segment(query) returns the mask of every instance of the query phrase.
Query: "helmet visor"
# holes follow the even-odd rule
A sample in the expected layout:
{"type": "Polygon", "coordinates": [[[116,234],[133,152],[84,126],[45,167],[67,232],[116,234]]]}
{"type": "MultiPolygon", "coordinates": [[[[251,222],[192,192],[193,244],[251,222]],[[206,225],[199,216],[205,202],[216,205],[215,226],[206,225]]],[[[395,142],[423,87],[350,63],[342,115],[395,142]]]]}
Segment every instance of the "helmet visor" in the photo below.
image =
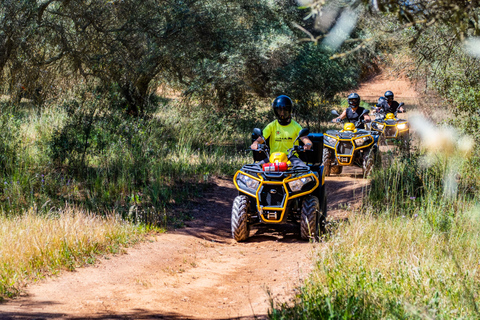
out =
{"type": "Polygon", "coordinates": [[[350,98],[352,99],[348,99],[348,101],[349,105],[358,107],[359,105],[359,99],[357,98],[350,98]]]}
{"type": "Polygon", "coordinates": [[[282,106],[274,108],[274,109],[276,117],[280,120],[288,120],[291,116],[291,108],[287,106],[282,106]]]}

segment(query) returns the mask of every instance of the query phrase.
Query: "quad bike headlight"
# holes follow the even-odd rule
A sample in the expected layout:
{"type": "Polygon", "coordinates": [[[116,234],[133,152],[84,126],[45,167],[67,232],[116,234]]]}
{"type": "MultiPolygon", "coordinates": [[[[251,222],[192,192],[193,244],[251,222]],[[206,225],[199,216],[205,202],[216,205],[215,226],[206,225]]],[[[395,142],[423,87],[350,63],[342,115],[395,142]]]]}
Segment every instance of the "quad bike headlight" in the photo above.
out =
{"type": "Polygon", "coordinates": [[[356,146],[359,147],[365,145],[363,144],[367,144],[371,142],[371,138],[367,136],[363,137],[362,137],[354,140],[356,146]]]}
{"type": "Polygon", "coordinates": [[[366,137],[362,137],[362,138],[355,139],[354,142],[355,140],[355,145],[357,146],[361,146],[365,143],[366,139],[366,137]]]}
{"type": "Polygon", "coordinates": [[[253,179],[250,177],[240,173],[237,177],[237,180],[241,181],[248,189],[256,190],[258,187],[260,182],[257,180],[253,179]]]}
{"type": "Polygon", "coordinates": [[[324,140],[325,144],[329,145],[330,146],[334,147],[336,143],[336,139],[333,138],[328,136],[324,136],[324,140]]]}
{"type": "Polygon", "coordinates": [[[406,129],[407,128],[407,124],[405,123],[401,123],[403,124],[398,124],[397,127],[397,129],[402,130],[406,129]]]}
{"type": "Polygon", "coordinates": [[[301,191],[302,187],[306,184],[313,181],[313,179],[311,176],[307,176],[293,181],[288,182],[288,184],[290,188],[293,192],[296,192],[301,191]]]}

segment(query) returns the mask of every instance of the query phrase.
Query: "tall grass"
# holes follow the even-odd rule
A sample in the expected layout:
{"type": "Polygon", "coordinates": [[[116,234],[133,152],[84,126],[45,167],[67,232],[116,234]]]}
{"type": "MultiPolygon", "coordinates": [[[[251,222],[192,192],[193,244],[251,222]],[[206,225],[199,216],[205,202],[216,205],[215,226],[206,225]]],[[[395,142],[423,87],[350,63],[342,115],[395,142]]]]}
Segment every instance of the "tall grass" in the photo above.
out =
{"type": "Polygon", "coordinates": [[[294,302],[290,304],[272,305],[271,319],[478,319],[480,315],[480,284],[479,279],[480,243],[478,236],[480,229],[480,204],[474,193],[464,191],[471,190],[473,186],[462,182],[462,175],[472,174],[458,166],[458,195],[452,196],[447,192],[447,188],[449,169],[448,159],[438,157],[427,166],[423,154],[416,153],[410,159],[396,160],[384,169],[375,173],[372,179],[370,192],[365,200],[362,214],[357,214],[334,230],[324,246],[319,250],[317,267],[294,302]]]}
{"type": "Polygon", "coordinates": [[[123,246],[130,245],[139,240],[145,230],[131,224],[126,223],[117,215],[111,214],[102,218],[90,213],[69,207],[62,210],[45,215],[39,215],[34,208],[20,215],[10,216],[0,215],[0,299],[14,296],[19,293],[25,283],[40,279],[48,275],[54,274],[61,270],[72,270],[79,266],[93,263],[100,254],[121,252],[123,246]]]}
{"type": "Polygon", "coordinates": [[[445,233],[432,226],[426,217],[385,217],[363,216],[353,217],[349,223],[339,228],[323,249],[319,253],[317,267],[293,305],[283,305],[281,309],[272,311],[271,318],[276,319],[478,319],[480,299],[478,295],[480,288],[479,275],[480,244],[477,236],[480,231],[479,209],[472,207],[466,213],[456,217],[449,233],[445,233]]]}
{"type": "Polygon", "coordinates": [[[208,118],[205,114],[192,112],[186,117],[177,102],[159,106],[158,112],[151,117],[133,118],[124,115],[122,110],[117,110],[100,98],[86,101],[68,101],[62,106],[47,106],[40,110],[30,109],[30,105],[23,105],[13,108],[8,105],[1,105],[2,136],[0,148],[4,169],[0,174],[0,211],[8,215],[14,215],[36,205],[43,213],[70,203],[101,214],[114,210],[127,219],[152,225],[181,224],[183,217],[178,217],[169,209],[171,203],[179,203],[198,194],[207,187],[211,177],[215,175],[231,174],[251,157],[243,151],[247,145],[248,134],[240,130],[220,116],[208,118]]]}

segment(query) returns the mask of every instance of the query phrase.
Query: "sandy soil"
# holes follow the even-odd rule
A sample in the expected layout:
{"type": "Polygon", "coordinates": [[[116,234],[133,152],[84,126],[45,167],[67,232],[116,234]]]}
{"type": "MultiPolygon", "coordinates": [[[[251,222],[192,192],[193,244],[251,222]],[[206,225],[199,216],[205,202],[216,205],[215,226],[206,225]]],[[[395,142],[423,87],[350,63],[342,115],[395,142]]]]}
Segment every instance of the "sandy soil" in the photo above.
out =
{"type": "MultiPolygon", "coordinates": [[[[289,301],[294,295],[297,287],[308,275],[313,266],[312,257],[325,243],[307,243],[299,240],[299,226],[286,225],[253,229],[251,236],[245,243],[237,243],[231,239],[230,230],[231,205],[237,193],[231,179],[215,179],[213,191],[197,202],[193,212],[194,220],[187,223],[185,228],[154,236],[147,241],[127,250],[125,254],[103,258],[94,266],[63,273],[59,276],[29,286],[20,298],[0,304],[0,319],[263,319],[267,318],[271,299],[277,302],[289,301]]],[[[326,178],[329,219],[331,223],[346,218],[349,213],[361,204],[361,198],[368,181],[361,178],[361,170],[347,167],[342,175],[326,178]]],[[[409,83],[402,80],[386,83],[384,77],[378,76],[356,90],[362,97],[375,100],[387,90],[394,90],[398,101],[408,98],[415,99],[417,95],[409,89],[409,83]]]]}

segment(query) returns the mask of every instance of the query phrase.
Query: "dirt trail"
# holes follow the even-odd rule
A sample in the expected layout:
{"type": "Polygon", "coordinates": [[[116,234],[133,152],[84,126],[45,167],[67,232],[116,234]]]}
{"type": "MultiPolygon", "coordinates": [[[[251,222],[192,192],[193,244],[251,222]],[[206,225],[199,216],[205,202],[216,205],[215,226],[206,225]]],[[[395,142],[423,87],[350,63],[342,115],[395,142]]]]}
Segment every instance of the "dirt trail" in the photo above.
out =
{"type": "MultiPolygon", "coordinates": [[[[270,305],[270,297],[277,301],[287,301],[294,295],[296,288],[312,269],[312,255],[325,244],[314,244],[300,241],[298,226],[264,226],[253,230],[250,238],[244,243],[236,243],[230,237],[230,218],[232,201],[237,194],[231,179],[216,179],[212,192],[199,201],[193,211],[194,220],[189,222],[185,228],[155,236],[148,241],[126,250],[126,254],[101,259],[95,266],[83,268],[31,285],[20,298],[0,304],[0,319],[266,319],[270,305]]],[[[329,219],[334,222],[345,218],[351,209],[361,204],[361,196],[367,181],[361,178],[361,170],[348,167],[341,176],[326,178],[329,219]]],[[[387,89],[396,91],[398,99],[402,97],[401,86],[409,93],[403,97],[416,98],[408,89],[409,83],[404,81],[385,84],[385,80],[381,75],[356,90],[363,97],[378,97],[387,89]]]]}
{"type": "MultiPolygon", "coordinates": [[[[236,243],[230,237],[230,217],[232,200],[237,194],[231,179],[217,179],[212,193],[205,195],[204,201],[199,201],[194,212],[195,218],[185,228],[152,237],[149,241],[128,249],[126,254],[103,259],[92,267],[81,268],[74,272],[66,272],[61,275],[30,286],[22,297],[0,305],[0,319],[155,319],[267,319],[269,295],[277,301],[285,301],[293,296],[297,286],[308,274],[312,266],[311,258],[319,244],[307,243],[299,240],[298,226],[261,227],[252,230],[252,236],[244,243],[236,243]]],[[[335,219],[345,216],[344,207],[358,202],[365,180],[353,176],[355,172],[347,170],[341,177],[327,179],[329,208],[335,219]]]]}

